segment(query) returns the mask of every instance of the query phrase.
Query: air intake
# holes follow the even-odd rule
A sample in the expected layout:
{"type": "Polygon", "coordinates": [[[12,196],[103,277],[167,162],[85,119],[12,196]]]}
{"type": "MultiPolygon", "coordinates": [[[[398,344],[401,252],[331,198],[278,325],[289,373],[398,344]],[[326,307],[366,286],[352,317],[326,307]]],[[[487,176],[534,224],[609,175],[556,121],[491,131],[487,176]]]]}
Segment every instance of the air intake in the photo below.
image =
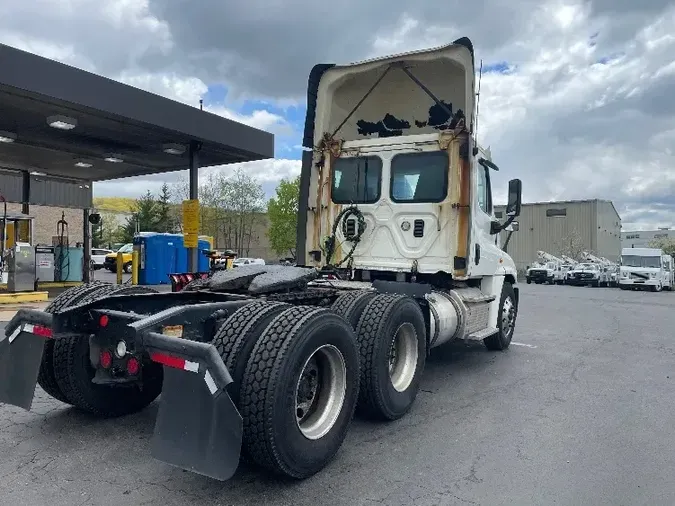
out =
{"type": "Polygon", "coordinates": [[[414,221],[414,225],[413,232],[414,237],[423,237],[424,233],[424,221],[419,219],[418,219],[414,221]]]}

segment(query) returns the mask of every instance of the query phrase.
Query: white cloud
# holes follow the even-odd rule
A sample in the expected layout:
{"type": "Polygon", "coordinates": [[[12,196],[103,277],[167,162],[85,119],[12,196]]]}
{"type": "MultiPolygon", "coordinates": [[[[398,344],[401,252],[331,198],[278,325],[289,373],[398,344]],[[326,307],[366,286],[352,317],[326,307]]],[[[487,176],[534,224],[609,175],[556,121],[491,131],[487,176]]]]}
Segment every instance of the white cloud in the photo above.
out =
{"type": "MultiPolygon", "coordinates": [[[[484,144],[490,145],[500,171],[493,186],[498,199],[505,197],[506,181],[516,176],[523,180],[526,200],[606,198],[614,201],[626,227],[675,225],[675,7],[668,1],[626,2],[617,0],[514,0],[512,3],[483,0],[476,2],[429,0],[406,10],[407,3],[373,0],[367,3],[348,0],[327,19],[322,6],[308,0],[290,0],[284,3],[199,1],[187,9],[181,0],[45,0],[0,3],[0,41],[118,79],[196,107],[210,84],[228,86],[228,100],[249,97],[287,106],[304,100],[307,77],[313,65],[320,62],[354,62],[368,57],[445,44],[459,36],[470,36],[476,46],[477,58],[487,65],[505,61],[511,67],[508,74],[489,73],[483,76],[479,136],[484,144]]],[[[297,132],[294,133],[285,118],[264,108],[245,115],[232,110],[232,103],[208,105],[208,111],[284,136],[298,135],[298,139],[278,144],[281,152],[289,151],[300,140],[297,132]]],[[[299,173],[299,161],[278,159],[252,163],[248,168],[262,180],[268,192],[283,177],[299,173]]],[[[95,185],[97,194],[135,195],[142,188],[158,189],[162,181],[175,181],[181,173],[95,185]]]]}
{"type": "MultiPolygon", "coordinates": [[[[272,196],[276,187],[281,179],[287,179],[295,177],[300,174],[301,161],[286,159],[270,159],[264,160],[213,167],[204,168],[200,170],[200,184],[204,184],[211,174],[218,173],[226,175],[232,174],[237,168],[242,168],[257,178],[268,196],[272,196]]],[[[175,189],[181,187],[188,177],[187,171],[178,171],[173,173],[122,179],[117,181],[98,183],[94,183],[94,190],[95,196],[114,196],[135,198],[149,190],[155,194],[159,194],[160,189],[165,182],[175,189]]]]}

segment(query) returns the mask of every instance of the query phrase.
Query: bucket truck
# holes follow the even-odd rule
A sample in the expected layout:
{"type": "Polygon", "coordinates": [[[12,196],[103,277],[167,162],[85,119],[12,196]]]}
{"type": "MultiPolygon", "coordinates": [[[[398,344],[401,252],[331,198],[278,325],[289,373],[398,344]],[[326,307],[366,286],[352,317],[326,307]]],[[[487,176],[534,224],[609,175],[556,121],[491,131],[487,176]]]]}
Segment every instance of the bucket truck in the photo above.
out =
{"type": "Polygon", "coordinates": [[[551,284],[563,284],[566,273],[571,266],[563,259],[544,251],[537,251],[538,259],[542,262],[539,267],[530,269],[527,276],[527,283],[531,282],[540,283],[547,282],[551,284]]]}
{"type": "Polygon", "coordinates": [[[597,287],[602,286],[610,286],[610,273],[609,271],[611,263],[609,260],[598,257],[585,251],[581,253],[584,261],[576,265],[572,270],[568,278],[568,283],[577,286],[585,286],[585,285],[597,287]]]}

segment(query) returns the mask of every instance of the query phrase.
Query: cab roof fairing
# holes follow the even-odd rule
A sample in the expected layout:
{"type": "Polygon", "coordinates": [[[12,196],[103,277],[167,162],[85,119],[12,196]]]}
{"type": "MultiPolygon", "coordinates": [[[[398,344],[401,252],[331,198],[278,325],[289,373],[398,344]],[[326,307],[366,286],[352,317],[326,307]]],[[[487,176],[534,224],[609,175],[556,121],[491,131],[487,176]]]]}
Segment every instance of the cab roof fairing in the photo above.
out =
{"type": "MultiPolygon", "coordinates": [[[[393,63],[405,62],[405,65],[433,66],[434,71],[419,76],[414,67],[409,71],[445,105],[456,112],[460,108],[464,114],[468,132],[472,132],[475,119],[475,63],[473,45],[468,37],[463,37],[450,44],[434,48],[381,57],[345,65],[327,64],[316,64],[310,73],[307,92],[307,109],[302,147],[313,149],[319,144],[325,133],[333,134],[332,128],[341,123],[382,74],[384,70],[393,63]],[[349,104],[349,108],[338,114],[330,115],[328,106],[319,111],[319,103],[333,104],[334,94],[343,84],[365,75],[358,94],[358,99],[349,104]],[[447,91],[451,94],[454,103],[445,103],[448,96],[447,91]],[[452,83],[453,79],[458,84],[446,86],[448,82],[452,83]],[[438,77],[433,83],[429,83],[431,77],[438,77]]],[[[417,118],[405,118],[398,120],[410,125],[410,119],[421,130],[429,131],[445,129],[447,125],[438,126],[438,122],[434,124],[429,108],[429,120],[421,123],[416,119],[421,117],[420,110],[416,111],[417,118]]],[[[426,101],[425,107],[436,105],[433,99],[399,69],[392,69],[389,74],[397,73],[403,75],[398,77],[413,86],[418,93],[423,93],[426,101]]],[[[367,97],[354,112],[353,120],[359,117],[358,113],[368,101],[367,97]]],[[[384,120],[372,117],[367,125],[382,124],[384,120]]],[[[389,135],[380,135],[380,137],[401,135],[400,131],[389,135]]],[[[359,126],[359,134],[366,138],[359,126]]],[[[404,125],[404,129],[413,127],[404,125]]]]}

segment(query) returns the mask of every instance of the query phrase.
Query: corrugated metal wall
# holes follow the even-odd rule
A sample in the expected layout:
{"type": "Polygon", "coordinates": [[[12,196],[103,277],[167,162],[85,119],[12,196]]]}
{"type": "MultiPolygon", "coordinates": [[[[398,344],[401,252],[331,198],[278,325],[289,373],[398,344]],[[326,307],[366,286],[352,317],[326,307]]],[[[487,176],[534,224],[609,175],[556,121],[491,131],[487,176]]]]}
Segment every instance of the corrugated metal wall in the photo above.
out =
{"type": "Polygon", "coordinates": [[[618,261],[620,256],[621,244],[621,220],[616,210],[611,202],[602,201],[598,201],[597,243],[597,251],[600,256],[603,256],[613,261],[618,261]]]}
{"type": "MultiPolygon", "coordinates": [[[[565,243],[571,241],[578,243],[587,251],[597,251],[604,256],[615,260],[620,251],[620,228],[610,227],[610,223],[621,223],[610,202],[594,201],[553,202],[530,204],[523,204],[519,224],[519,231],[513,234],[508,247],[508,252],[514,259],[518,268],[523,269],[537,260],[537,250],[543,250],[555,255],[560,255],[565,248],[565,243]],[[612,236],[605,232],[598,234],[597,230],[611,230],[612,236]]],[[[504,212],[504,206],[495,206],[495,213],[504,212]]],[[[505,240],[506,234],[502,232],[501,243],[505,240]]],[[[504,222],[504,218],[497,215],[498,219],[504,222]]]]}
{"type": "MultiPolygon", "coordinates": [[[[31,176],[31,183],[30,187],[31,195],[30,204],[81,209],[92,207],[92,184],[88,182],[76,182],[59,179],[49,178],[45,176],[31,176]]],[[[14,171],[7,171],[0,169],[0,192],[8,202],[20,203],[22,199],[22,174],[14,171]]]]}

